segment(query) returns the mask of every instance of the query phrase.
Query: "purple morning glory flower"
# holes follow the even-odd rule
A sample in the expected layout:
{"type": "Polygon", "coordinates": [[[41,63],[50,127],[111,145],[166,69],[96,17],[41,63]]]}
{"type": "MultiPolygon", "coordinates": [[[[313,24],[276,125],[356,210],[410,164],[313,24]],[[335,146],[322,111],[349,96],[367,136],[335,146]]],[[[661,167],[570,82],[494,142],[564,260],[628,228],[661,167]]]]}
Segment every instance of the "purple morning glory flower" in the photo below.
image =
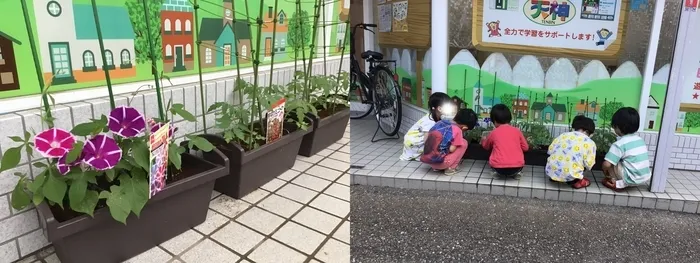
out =
{"type": "Polygon", "coordinates": [[[75,142],[74,136],[69,132],[65,130],[57,128],[51,128],[36,135],[34,139],[35,149],[43,156],[49,158],[58,158],[65,155],[67,153],[72,149],[75,142]]]}
{"type": "MultiPolygon", "coordinates": [[[[164,124],[165,123],[159,123],[152,119],[149,119],[148,123],[151,128],[149,132],[154,133],[160,129],[164,124]]],[[[172,123],[170,123],[169,130],[169,137],[173,137],[175,132],[178,130],[172,123]]]]}
{"type": "Polygon", "coordinates": [[[110,112],[108,124],[109,129],[114,133],[121,136],[126,138],[130,138],[135,136],[139,134],[145,129],[146,125],[145,119],[141,113],[136,109],[132,107],[121,106],[114,109],[110,112]]]}
{"type": "Polygon", "coordinates": [[[67,154],[66,154],[58,159],[56,166],[59,172],[63,175],[65,175],[69,173],[71,168],[80,164],[80,163],[83,159],[83,153],[81,153],[81,156],[77,158],[77,159],[70,163],[66,163],[67,154]]]}
{"type": "Polygon", "coordinates": [[[116,166],[121,159],[122,155],[122,151],[114,139],[104,135],[98,135],[87,141],[83,151],[83,162],[98,170],[109,170],[116,166]]]}

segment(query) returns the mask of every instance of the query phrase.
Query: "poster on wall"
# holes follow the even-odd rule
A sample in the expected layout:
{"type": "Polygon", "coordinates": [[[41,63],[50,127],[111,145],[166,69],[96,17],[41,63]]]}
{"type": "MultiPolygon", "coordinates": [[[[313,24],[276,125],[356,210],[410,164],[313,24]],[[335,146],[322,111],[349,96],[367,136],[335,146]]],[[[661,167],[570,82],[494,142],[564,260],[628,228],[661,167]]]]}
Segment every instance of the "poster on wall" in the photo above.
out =
{"type": "Polygon", "coordinates": [[[408,1],[403,1],[399,2],[393,2],[393,25],[392,27],[394,32],[407,32],[408,30],[407,13],[408,15],[408,1]]]}
{"type": "Polygon", "coordinates": [[[627,2],[615,0],[564,0],[560,1],[548,0],[508,0],[483,0],[475,1],[474,23],[473,27],[477,49],[484,48],[502,48],[519,51],[546,53],[551,56],[565,54],[576,57],[593,57],[600,59],[601,55],[611,57],[618,53],[622,39],[622,32],[627,2]],[[478,6],[478,1],[483,5],[478,6]]]}
{"type": "Polygon", "coordinates": [[[166,183],[165,180],[167,172],[168,160],[168,146],[170,143],[170,124],[167,123],[163,125],[156,131],[150,135],[149,140],[150,157],[149,188],[149,198],[152,198],[156,194],[164,189],[166,183]]]}
{"type": "Polygon", "coordinates": [[[378,24],[378,28],[379,32],[391,32],[392,28],[392,23],[393,19],[392,12],[392,6],[391,4],[388,4],[384,5],[379,5],[377,6],[378,12],[378,18],[379,23],[378,24]]]}

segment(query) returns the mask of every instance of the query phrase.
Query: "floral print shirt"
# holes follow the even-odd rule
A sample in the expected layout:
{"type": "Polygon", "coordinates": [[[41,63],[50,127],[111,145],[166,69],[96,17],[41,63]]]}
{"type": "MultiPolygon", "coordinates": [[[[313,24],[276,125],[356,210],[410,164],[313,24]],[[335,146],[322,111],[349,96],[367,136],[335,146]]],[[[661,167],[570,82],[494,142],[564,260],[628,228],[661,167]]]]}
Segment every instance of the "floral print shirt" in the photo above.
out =
{"type": "Polygon", "coordinates": [[[549,147],[548,152],[549,155],[545,169],[546,174],[554,181],[567,182],[577,179],[581,179],[584,177],[583,172],[586,170],[590,170],[595,163],[596,149],[595,142],[583,133],[574,131],[562,134],[553,140],[549,147]]]}
{"type": "Polygon", "coordinates": [[[406,133],[404,136],[404,144],[403,151],[399,159],[405,161],[419,160],[423,152],[424,148],[425,138],[430,129],[434,126],[436,122],[430,117],[430,114],[427,114],[416,122],[406,133]]]}

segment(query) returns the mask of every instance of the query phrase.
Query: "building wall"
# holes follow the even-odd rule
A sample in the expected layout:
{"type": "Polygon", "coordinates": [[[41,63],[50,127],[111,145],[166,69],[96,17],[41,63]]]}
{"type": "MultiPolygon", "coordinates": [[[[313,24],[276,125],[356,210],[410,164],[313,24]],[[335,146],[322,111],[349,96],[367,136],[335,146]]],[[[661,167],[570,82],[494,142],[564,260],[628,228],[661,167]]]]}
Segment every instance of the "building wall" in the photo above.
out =
{"type": "MultiPolygon", "coordinates": [[[[194,53],[194,23],[193,14],[190,12],[161,11],[161,19],[162,31],[161,29],[163,47],[162,52],[164,60],[163,61],[172,65],[174,62],[174,56],[168,59],[165,55],[165,46],[169,44],[170,46],[191,44],[194,53]],[[182,22],[182,30],[179,34],[175,30],[175,21],[178,19],[182,22]],[[166,19],[169,19],[171,24],[171,32],[166,32],[164,27],[166,19]],[[185,24],[187,20],[191,23],[190,32],[186,31],[185,24]]],[[[189,56],[185,56],[184,61],[194,61],[194,54],[189,56]]],[[[172,71],[172,68],[168,69],[172,71]]]]}
{"type": "MultiPolygon", "coordinates": [[[[51,16],[47,11],[47,1],[33,1],[34,5],[34,16],[37,22],[35,26],[38,37],[38,42],[43,44],[39,44],[38,48],[41,55],[41,61],[43,72],[52,72],[49,48],[48,42],[67,42],[70,44],[72,61],[79,61],[83,53],[77,54],[72,50],[77,49],[86,49],[79,46],[81,45],[76,43],[76,33],[74,23],[74,19],[73,4],[71,0],[57,0],[61,7],[61,14],[57,17],[51,16]]],[[[76,63],[72,63],[73,69],[82,69],[82,66],[77,67],[76,63]]],[[[96,45],[98,41],[94,41],[96,45]]]]}
{"type": "MultiPolygon", "coordinates": [[[[70,55],[74,78],[77,82],[94,81],[98,81],[104,79],[104,74],[101,70],[104,64],[102,58],[98,41],[94,40],[73,40],[70,44],[70,55]],[[83,53],[88,50],[94,54],[95,67],[102,73],[98,74],[94,72],[83,72],[84,63],[83,58],[83,53]]],[[[110,70],[110,74],[117,74],[111,77],[132,77],[136,75],[135,66],[135,59],[134,40],[104,40],[104,49],[112,51],[113,57],[114,70],[110,70]],[[132,69],[120,69],[121,57],[121,51],[126,48],[131,56],[132,69]]],[[[42,65],[49,68],[44,70],[44,79],[47,83],[52,79],[53,75],[51,68],[51,60],[42,65]]],[[[46,49],[48,53],[48,43],[46,49]]]]}

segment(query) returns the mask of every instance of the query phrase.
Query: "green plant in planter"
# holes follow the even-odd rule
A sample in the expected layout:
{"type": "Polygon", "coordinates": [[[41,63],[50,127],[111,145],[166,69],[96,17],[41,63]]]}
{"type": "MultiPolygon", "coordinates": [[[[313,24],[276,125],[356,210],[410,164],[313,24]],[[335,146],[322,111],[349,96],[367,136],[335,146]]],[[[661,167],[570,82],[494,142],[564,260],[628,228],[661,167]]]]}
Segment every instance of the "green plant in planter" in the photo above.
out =
{"type": "MultiPolygon", "coordinates": [[[[215,125],[218,128],[223,130],[223,137],[227,143],[233,143],[241,146],[247,150],[252,150],[261,146],[265,139],[263,126],[259,126],[257,130],[254,125],[255,123],[254,116],[261,115],[260,107],[256,107],[251,104],[246,105],[242,104],[234,105],[227,102],[217,102],[209,107],[208,112],[216,114],[215,125]]],[[[255,86],[239,78],[235,82],[234,92],[250,100],[254,98],[259,103],[265,94],[257,92],[258,90],[255,86]]]]}
{"type": "Polygon", "coordinates": [[[604,127],[597,129],[591,137],[591,138],[596,144],[596,148],[598,153],[607,153],[609,150],[611,145],[617,140],[617,136],[611,128],[607,127],[604,127]]]}
{"type": "Polygon", "coordinates": [[[473,129],[467,131],[463,133],[465,140],[469,143],[480,143],[481,140],[484,132],[489,132],[493,130],[493,126],[481,127],[483,126],[478,126],[473,129]]]}
{"type": "Polygon", "coordinates": [[[541,122],[522,122],[517,124],[520,128],[523,134],[527,141],[528,145],[530,149],[539,149],[544,146],[548,146],[552,141],[552,137],[550,132],[545,125],[541,122]]]}

